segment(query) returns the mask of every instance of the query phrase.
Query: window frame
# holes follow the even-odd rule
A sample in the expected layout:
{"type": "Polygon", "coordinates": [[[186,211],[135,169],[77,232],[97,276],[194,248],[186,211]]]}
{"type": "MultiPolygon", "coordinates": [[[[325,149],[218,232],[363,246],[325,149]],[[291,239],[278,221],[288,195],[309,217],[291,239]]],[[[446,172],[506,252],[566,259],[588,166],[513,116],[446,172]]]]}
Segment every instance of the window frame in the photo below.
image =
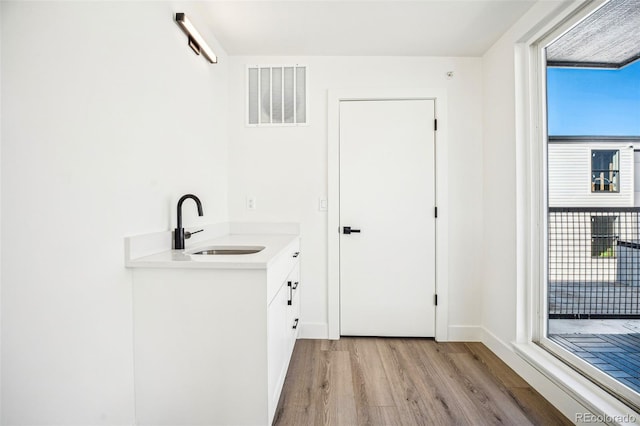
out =
{"type": "MultiPolygon", "coordinates": [[[[525,291],[529,296],[521,307],[526,308],[519,314],[523,325],[518,328],[517,342],[536,344],[564,364],[566,369],[572,369],[612,397],[632,409],[640,412],[640,403],[636,392],[562,347],[548,338],[548,200],[548,150],[546,59],[545,48],[575,25],[607,2],[597,2],[574,3],[571,10],[557,17],[555,22],[550,22],[528,41],[520,43],[522,57],[515,57],[524,68],[521,75],[522,81],[519,88],[525,104],[523,121],[525,144],[524,162],[529,164],[528,175],[521,186],[528,194],[528,198],[524,201],[527,213],[519,218],[528,230],[521,234],[524,243],[519,248],[526,254],[521,266],[529,270],[525,284],[525,291]]],[[[576,398],[588,404],[584,397],[573,392],[576,398]]],[[[526,349],[519,349],[520,354],[527,358],[526,349]]]]}
{"type": "Polygon", "coordinates": [[[602,216],[598,215],[590,215],[591,231],[591,257],[596,259],[605,257],[616,258],[617,256],[617,242],[620,233],[619,228],[618,216],[610,215],[606,215],[602,216]],[[603,252],[610,252],[611,256],[602,256],[603,252]],[[600,231],[605,227],[605,232],[600,231]],[[601,248],[606,247],[604,251],[601,248]],[[598,244],[594,244],[597,240],[598,244]]]}
{"type": "MultiPolygon", "coordinates": [[[[608,193],[612,194],[616,194],[620,193],[620,149],[602,149],[599,148],[590,150],[591,168],[591,193],[598,194],[604,194],[608,193]],[[593,160],[594,154],[598,152],[615,152],[614,156],[617,156],[617,168],[615,169],[603,170],[605,169],[594,169],[593,160]],[[594,183],[594,173],[597,172],[601,173],[610,172],[608,173],[615,172],[616,179],[615,180],[615,190],[608,190],[604,189],[602,190],[594,189],[598,187],[598,185],[594,183]]],[[[599,178],[595,178],[596,181],[599,178]]]]}

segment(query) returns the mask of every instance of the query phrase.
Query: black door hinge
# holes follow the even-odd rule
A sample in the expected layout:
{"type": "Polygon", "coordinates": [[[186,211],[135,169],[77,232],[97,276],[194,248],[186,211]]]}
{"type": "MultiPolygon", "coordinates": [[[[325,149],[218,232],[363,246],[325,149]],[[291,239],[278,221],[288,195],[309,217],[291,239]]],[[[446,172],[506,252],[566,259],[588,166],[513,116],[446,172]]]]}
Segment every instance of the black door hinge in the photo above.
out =
{"type": "Polygon", "coordinates": [[[434,209],[434,217],[437,218],[438,216],[438,210],[437,205],[434,209]]]}
{"type": "Polygon", "coordinates": [[[436,307],[438,304],[438,297],[436,293],[434,296],[434,303],[436,307]]]}
{"type": "Polygon", "coordinates": [[[434,119],[434,131],[437,131],[438,129],[438,124],[437,119],[434,119]]]}

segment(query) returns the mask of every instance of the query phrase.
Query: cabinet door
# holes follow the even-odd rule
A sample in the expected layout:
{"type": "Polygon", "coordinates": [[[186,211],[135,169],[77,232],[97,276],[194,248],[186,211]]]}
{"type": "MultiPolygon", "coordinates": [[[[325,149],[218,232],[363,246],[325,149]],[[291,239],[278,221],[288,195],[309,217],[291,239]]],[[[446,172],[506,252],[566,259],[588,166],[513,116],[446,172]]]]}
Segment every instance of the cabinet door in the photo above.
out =
{"type": "Polygon", "coordinates": [[[280,393],[286,373],[290,354],[288,353],[287,349],[289,337],[288,332],[288,314],[289,288],[285,281],[269,306],[268,311],[267,339],[268,349],[268,380],[269,402],[269,414],[271,419],[277,406],[280,393]]]}

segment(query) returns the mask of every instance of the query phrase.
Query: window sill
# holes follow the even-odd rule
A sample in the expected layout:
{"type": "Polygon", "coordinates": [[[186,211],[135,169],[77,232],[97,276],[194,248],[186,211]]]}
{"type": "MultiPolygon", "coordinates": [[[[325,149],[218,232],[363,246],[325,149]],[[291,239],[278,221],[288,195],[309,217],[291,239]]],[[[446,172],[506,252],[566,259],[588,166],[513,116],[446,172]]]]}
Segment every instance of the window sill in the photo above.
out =
{"type": "MultiPolygon", "coordinates": [[[[640,414],[599,387],[536,344],[530,343],[513,343],[514,351],[534,368],[582,405],[601,418],[599,419],[608,424],[636,424],[640,419],[640,414]]],[[[576,418],[571,421],[577,422],[576,418]]]]}

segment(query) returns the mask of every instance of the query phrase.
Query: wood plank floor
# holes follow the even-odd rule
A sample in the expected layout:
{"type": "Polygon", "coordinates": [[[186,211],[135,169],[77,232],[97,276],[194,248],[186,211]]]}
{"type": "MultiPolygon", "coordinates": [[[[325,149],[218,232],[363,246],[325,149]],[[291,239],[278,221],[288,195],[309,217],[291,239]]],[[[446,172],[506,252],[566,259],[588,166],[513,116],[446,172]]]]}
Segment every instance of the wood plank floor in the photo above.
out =
{"type": "Polygon", "coordinates": [[[431,339],[344,337],[339,340],[298,340],[296,344],[274,420],[274,425],[401,425],[568,425],[573,424],[481,343],[438,343],[431,339]]]}

